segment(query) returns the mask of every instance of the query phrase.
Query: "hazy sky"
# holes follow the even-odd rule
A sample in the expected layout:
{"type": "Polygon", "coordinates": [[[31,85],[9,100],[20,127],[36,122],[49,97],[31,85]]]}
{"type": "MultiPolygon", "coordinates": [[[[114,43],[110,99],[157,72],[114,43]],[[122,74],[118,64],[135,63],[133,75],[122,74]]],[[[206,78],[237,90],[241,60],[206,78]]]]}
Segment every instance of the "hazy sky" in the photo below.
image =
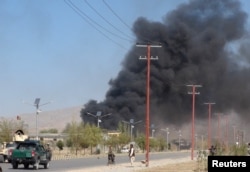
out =
{"type": "MultiPolygon", "coordinates": [[[[43,111],[54,110],[82,105],[86,103],[91,99],[102,101],[109,87],[108,84],[109,80],[116,77],[121,68],[121,63],[125,56],[131,47],[135,46],[135,38],[131,30],[133,24],[138,17],[143,17],[153,21],[162,21],[162,18],[171,10],[175,9],[180,3],[187,2],[187,0],[75,0],[0,0],[0,77],[1,81],[0,88],[0,116],[12,116],[24,113],[30,113],[35,112],[35,107],[28,104],[34,103],[35,98],[41,98],[41,104],[53,101],[52,103],[40,107],[43,111]]],[[[248,0],[242,0],[244,10],[248,12],[250,8],[248,0]]]]}

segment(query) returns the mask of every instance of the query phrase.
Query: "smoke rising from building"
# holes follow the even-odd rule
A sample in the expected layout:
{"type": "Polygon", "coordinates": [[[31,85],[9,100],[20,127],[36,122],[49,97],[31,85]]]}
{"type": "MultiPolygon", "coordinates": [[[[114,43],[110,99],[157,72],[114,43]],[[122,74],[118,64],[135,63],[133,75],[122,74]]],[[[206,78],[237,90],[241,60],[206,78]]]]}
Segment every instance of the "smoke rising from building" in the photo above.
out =
{"type": "MultiPolygon", "coordinates": [[[[158,60],[151,61],[151,75],[150,82],[151,86],[150,113],[150,123],[159,124],[172,124],[181,126],[191,121],[192,103],[192,96],[187,93],[192,90],[185,85],[190,84],[198,84],[203,86],[197,90],[201,94],[196,96],[196,117],[202,119],[207,118],[207,106],[203,104],[206,102],[215,102],[214,111],[226,114],[233,110],[243,119],[249,120],[250,85],[249,54],[250,54],[249,45],[248,32],[246,28],[247,18],[247,14],[242,10],[240,1],[236,0],[210,1],[212,0],[190,0],[189,3],[182,4],[172,11],[166,14],[162,22],[158,22],[150,21],[142,17],[137,19],[134,24],[133,29],[135,35],[138,43],[144,43],[153,44],[160,43],[162,48],[151,49],[151,56],[158,56],[158,60]]],[[[93,100],[89,101],[81,111],[81,116],[84,121],[94,122],[95,119],[87,115],[86,112],[90,112],[94,114],[98,111],[102,111],[103,114],[112,113],[112,117],[101,124],[105,128],[116,128],[119,121],[133,119],[136,121],[145,119],[146,89],[146,74],[147,66],[146,60],[139,60],[139,56],[147,56],[146,48],[140,48],[132,45],[131,49],[126,56],[122,64],[122,68],[117,77],[109,81],[110,89],[107,91],[105,100],[101,102],[93,100]]]]}

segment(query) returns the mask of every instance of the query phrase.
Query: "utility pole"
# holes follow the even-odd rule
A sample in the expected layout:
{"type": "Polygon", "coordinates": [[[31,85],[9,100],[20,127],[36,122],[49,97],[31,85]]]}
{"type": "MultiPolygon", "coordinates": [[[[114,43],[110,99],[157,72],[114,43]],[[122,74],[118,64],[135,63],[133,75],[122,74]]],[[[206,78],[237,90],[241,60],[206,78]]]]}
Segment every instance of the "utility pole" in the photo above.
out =
{"type": "Polygon", "coordinates": [[[211,106],[215,104],[216,103],[208,102],[203,104],[209,105],[208,106],[208,150],[210,148],[211,142],[211,106]]]}
{"type": "Polygon", "coordinates": [[[226,131],[225,136],[225,141],[226,147],[226,151],[228,151],[228,116],[224,116],[225,118],[225,123],[226,121],[225,127],[226,128],[225,131],[226,129],[225,133],[226,131]]]}
{"type": "Polygon", "coordinates": [[[236,125],[231,126],[233,127],[233,145],[237,144],[236,143],[236,125]]]}
{"type": "Polygon", "coordinates": [[[220,125],[221,115],[224,115],[220,113],[218,113],[214,114],[218,116],[218,126],[217,131],[218,129],[217,133],[218,141],[219,145],[221,145],[221,135],[220,131],[221,133],[220,125]]]}
{"type": "Polygon", "coordinates": [[[187,85],[185,86],[192,87],[192,92],[188,92],[188,94],[192,94],[192,137],[191,141],[192,139],[191,150],[191,160],[193,160],[194,154],[194,136],[195,130],[194,126],[195,114],[195,95],[199,95],[201,93],[197,92],[196,91],[196,87],[203,87],[200,85],[187,85]]]}
{"type": "Polygon", "coordinates": [[[136,44],[137,47],[141,47],[145,48],[146,46],[147,50],[147,57],[145,58],[141,58],[139,59],[143,59],[147,60],[147,73],[146,90],[146,119],[145,121],[146,125],[145,129],[146,141],[145,139],[146,147],[146,152],[145,159],[146,157],[145,163],[147,168],[149,165],[149,126],[150,118],[149,120],[150,112],[150,61],[153,60],[157,60],[158,58],[159,57],[155,58],[151,57],[151,53],[150,52],[151,48],[159,48],[163,46],[159,45],[143,44],[136,44]]]}

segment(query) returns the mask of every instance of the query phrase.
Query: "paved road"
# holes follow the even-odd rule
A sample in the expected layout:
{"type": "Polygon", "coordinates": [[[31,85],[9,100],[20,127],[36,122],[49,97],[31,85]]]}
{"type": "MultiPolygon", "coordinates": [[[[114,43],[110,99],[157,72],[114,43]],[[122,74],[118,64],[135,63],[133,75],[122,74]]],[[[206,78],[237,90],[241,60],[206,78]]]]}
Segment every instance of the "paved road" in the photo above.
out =
{"type": "MultiPolygon", "coordinates": [[[[44,169],[43,166],[40,166],[39,171],[54,172],[60,172],[81,171],[90,171],[87,169],[94,168],[99,169],[106,168],[107,166],[107,157],[106,155],[103,155],[99,156],[94,156],[83,158],[74,159],[54,160],[51,161],[49,169],[44,169]]],[[[149,164],[150,166],[151,161],[153,162],[162,160],[167,159],[175,160],[183,158],[190,156],[190,152],[169,152],[165,153],[154,153],[150,154],[150,159],[149,164]]],[[[23,165],[20,165],[18,169],[12,169],[12,165],[7,163],[2,163],[1,165],[3,169],[3,172],[22,172],[33,171],[32,167],[31,165],[29,169],[25,169],[24,170],[23,165]]],[[[129,168],[129,160],[127,154],[117,154],[116,157],[116,167],[120,167],[125,165],[129,168]]],[[[140,163],[140,161],[145,159],[145,154],[137,154],[136,156],[136,160],[137,164],[140,164],[140,166],[145,166],[140,163]]]]}

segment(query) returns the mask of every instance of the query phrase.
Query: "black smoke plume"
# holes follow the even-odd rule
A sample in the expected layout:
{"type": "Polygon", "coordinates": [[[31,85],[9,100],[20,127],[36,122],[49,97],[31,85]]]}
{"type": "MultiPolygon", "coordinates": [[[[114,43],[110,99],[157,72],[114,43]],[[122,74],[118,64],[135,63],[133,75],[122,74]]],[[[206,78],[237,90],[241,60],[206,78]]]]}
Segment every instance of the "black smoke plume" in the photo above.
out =
{"type": "MultiPolygon", "coordinates": [[[[155,44],[161,43],[162,48],[151,48],[151,56],[155,57],[158,56],[158,60],[151,60],[150,97],[150,123],[156,125],[167,124],[182,125],[191,121],[192,105],[192,95],[187,94],[192,90],[185,85],[189,84],[197,84],[203,86],[195,90],[201,94],[195,96],[196,106],[195,111],[196,117],[202,119],[207,118],[207,106],[203,104],[206,102],[215,102],[214,111],[222,113],[227,113],[232,110],[245,120],[249,120],[248,114],[250,111],[250,78],[249,61],[250,55],[248,36],[248,32],[246,28],[247,19],[247,15],[242,9],[240,1],[236,0],[190,0],[189,3],[183,4],[165,16],[163,22],[156,22],[150,21],[142,17],[137,19],[134,24],[133,29],[138,43],[155,44]]],[[[146,60],[139,60],[139,56],[147,56],[147,48],[140,48],[132,45],[131,51],[126,56],[122,65],[122,69],[118,74],[116,78],[109,81],[110,89],[107,91],[105,100],[101,102],[93,100],[89,101],[81,111],[81,116],[84,121],[96,123],[96,119],[85,114],[89,111],[93,114],[101,110],[103,115],[112,113],[111,118],[104,121],[100,124],[105,128],[116,129],[118,123],[123,120],[126,121],[133,119],[137,121],[145,119],[146,103],[146,78],[147,64],[146,60]]]]}

